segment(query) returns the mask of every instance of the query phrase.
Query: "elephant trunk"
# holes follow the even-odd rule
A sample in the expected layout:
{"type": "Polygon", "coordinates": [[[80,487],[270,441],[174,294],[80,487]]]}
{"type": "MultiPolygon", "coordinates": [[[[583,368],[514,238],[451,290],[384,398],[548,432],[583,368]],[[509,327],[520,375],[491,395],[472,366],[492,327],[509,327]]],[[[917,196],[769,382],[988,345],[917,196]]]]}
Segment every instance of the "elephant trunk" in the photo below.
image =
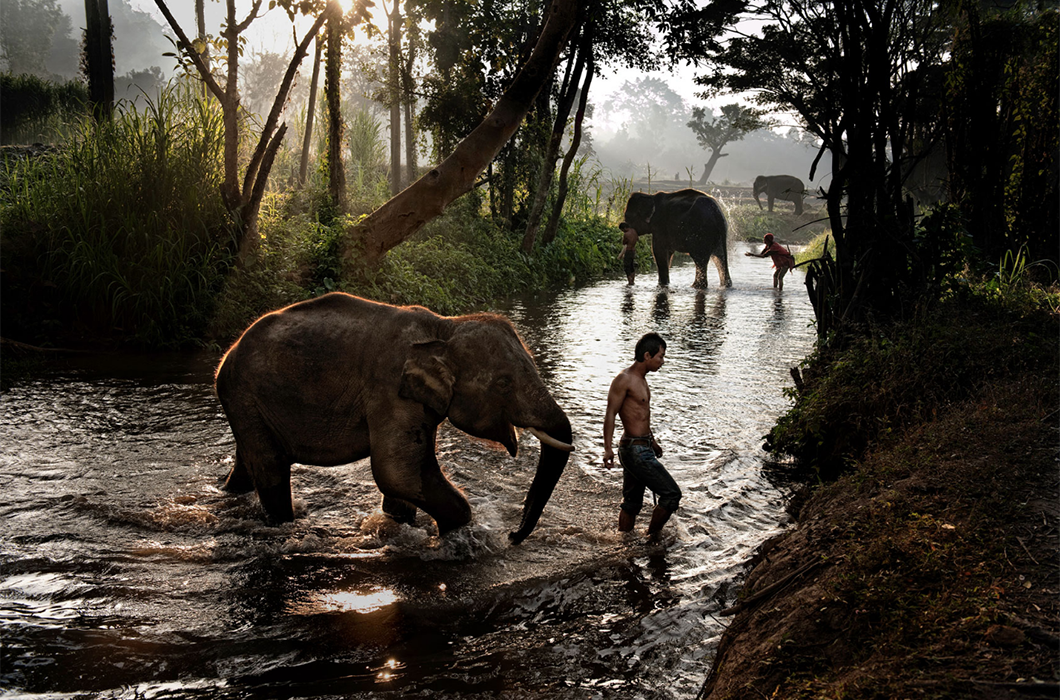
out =
{"type": "Polygon", "coordinates": [[[542,441],[540,457],[537,470],[524,502],[522,521],[519,528],[509,534],[509,539],[512,544],[519,544],[532,533],[569,459],[570,449],[565,449],[572,444],[572,429],[568,418],[560,411],[557,420],[547,426],[538,426],[538,431],[545,433],[560,446],[552,446],[549,441],[542,441]]]}

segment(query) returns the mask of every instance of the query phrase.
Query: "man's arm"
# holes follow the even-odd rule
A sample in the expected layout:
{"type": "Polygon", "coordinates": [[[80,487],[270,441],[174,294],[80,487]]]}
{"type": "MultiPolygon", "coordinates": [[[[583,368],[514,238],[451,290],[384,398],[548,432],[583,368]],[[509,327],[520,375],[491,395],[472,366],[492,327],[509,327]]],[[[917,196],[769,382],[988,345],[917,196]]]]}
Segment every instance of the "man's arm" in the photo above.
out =
{"type": "Polygon", "coordinates": [[[613,381],[609,390],[603,430],[604,448],[604,468],[612,468],[614,460],[614,455],[612,447],[613,436],[615,425],[615,419],[626,397],[628,389],[623,374],[619,374],[613,381]]]}

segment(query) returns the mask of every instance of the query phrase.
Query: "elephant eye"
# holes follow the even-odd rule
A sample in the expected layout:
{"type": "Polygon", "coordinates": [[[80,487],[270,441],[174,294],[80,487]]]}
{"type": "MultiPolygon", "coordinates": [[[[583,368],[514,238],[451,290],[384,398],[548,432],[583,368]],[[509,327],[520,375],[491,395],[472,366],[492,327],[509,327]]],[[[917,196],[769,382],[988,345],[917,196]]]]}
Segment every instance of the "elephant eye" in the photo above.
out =
{"type": "Polygon", "coordinates": [[[507,392],[511,389],[512,383],[511,379],[506,376],[502,376],[495,381],[494,385],[496,389],[502,392],[507,392]]]}

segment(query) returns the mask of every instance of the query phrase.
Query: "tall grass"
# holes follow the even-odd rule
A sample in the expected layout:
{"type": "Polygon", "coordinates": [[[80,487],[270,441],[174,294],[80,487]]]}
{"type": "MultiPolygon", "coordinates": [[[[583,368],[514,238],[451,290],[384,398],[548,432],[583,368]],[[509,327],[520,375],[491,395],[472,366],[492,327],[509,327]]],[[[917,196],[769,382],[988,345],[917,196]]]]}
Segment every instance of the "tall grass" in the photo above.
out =
{"type": "Polygon", "coordinates": [[[8,187],[0,195],[4,270],[15,270],[24,284],[54,287],[61,322],[97,335],[112,331],[153,347],[184,345],[204,327],[213,296],[226,270],[229,227],[218,192],[222,173],[223,128],[219,108],[190,85],[175,84],[162,91],[157,102],[149,101],[143,110],[121,103],[113,121],[99,124],[87,119],[71,125],[72,139],[54,155],[15,163],[7,174],[8,187]]]}
{"type": "Polygon", "coordinates": [[[87,86],[79,81],[54,83],[32,75],[16,75],[0,72],[0,143],[10,144],[40,142],[53,143],[64,139],[64,124],[84,114],[88,98],[87,86]]]}

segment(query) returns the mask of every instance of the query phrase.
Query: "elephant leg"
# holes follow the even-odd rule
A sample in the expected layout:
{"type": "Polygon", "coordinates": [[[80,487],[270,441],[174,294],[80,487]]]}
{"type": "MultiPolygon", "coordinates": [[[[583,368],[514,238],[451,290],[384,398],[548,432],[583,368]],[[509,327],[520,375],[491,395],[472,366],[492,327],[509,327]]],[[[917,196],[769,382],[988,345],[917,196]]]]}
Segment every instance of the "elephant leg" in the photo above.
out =
{"type": "Polygon", "coordinates": [[[696,289],[707,289],[709,285],[707,274],[707,269],[706,265],[708,257],[697,255],[692,255],[696,269],[695,278],[692,287],[696,289]]]}
{"type": "Polygon", "coordinates": [[[774,196],[771,194],[767,195],[768,211],[770,212],[774,212],[774,196]]]}
{"type": "Polygon", "coordinates": [[[227,477],[224,486],[222,487],[224,491],[235,494],[240,494],[247,493],[254,490],[254,484],[249,473],[246,468],[244,459],[241,451],[237,444],[236,454],[234,460],[234,464],[227,477]]]}
{"type": "Polygon", "coordinates": [[[669,269],[671,260],[674,252],[653,244],[652,251],[658,270],[659,286],[668,286],[670,281],[669,278],[669,269]]]}
{"type": "Polygon", "coordinates": [[[719,284],[727,288],[731,288],[732,284],[731,277],[729,273],[727,262],[727,252],[713,255],[711,257],[717,270],[719,278],[719,284]]]}
{"type": "Polygon", "coordinates": [[[385,417],[385,425],[370,427],[372,438],[371,466],[374,479],[384,497],[384,511],[393,516],[407,515],[412,506],[420,508],[436,521],[440,533],[444,534],[471,521],[472,515],[470,506],[466,498],[442,473],[434,453],[436,426],[423,422],[423,415],[403,417],[392,412],[385,417]],[[407,429],[396,428],[403,424],[410,425],[407,429]]]}
{"type": "Polygon", "coordinates": [[[245,417],[237,422],[230,421],[236,440],[237,448],[236,461],[225,487],[230,483],[233,489],[244,487],[249,480],[258,495],[259,500],[268,522],[272,524],[294,521],[291,488],[291,467],[293,460],[285,451],[259,417],[247,410],[236,414],[245,417]]]}
{"type": "Polygon", "coordinates": [[[470,505],[465,497],[443,474],[435,461],[433,469],[424,474],[424,498],[422,503],[418,504],[421,508],[435,519],[441,536],[472,521],[472,514],[470,505]]]}
{"type": "Polygon", "coordinates": [[[795,212],[796,215],[802,215],[803,211],[803,203],[802,198],[797,198],[794,200],[795,212]]]}
{"type": "Polygon", "coordinates": [[[412,504],[401,499],[383,495],[381,507],[385,514],[397,522],[410,525],[414,523],[417,508],[412,504]]]}
{"type": "Polygon", "coordinates": [[[256,489],[260,503],[269,523],[274,525],[294,521],[292,496],[290,482],[291,462],[278,462],[271,467],[272,473],[278,473],[276,483],[256,485],[256,489]]]}

